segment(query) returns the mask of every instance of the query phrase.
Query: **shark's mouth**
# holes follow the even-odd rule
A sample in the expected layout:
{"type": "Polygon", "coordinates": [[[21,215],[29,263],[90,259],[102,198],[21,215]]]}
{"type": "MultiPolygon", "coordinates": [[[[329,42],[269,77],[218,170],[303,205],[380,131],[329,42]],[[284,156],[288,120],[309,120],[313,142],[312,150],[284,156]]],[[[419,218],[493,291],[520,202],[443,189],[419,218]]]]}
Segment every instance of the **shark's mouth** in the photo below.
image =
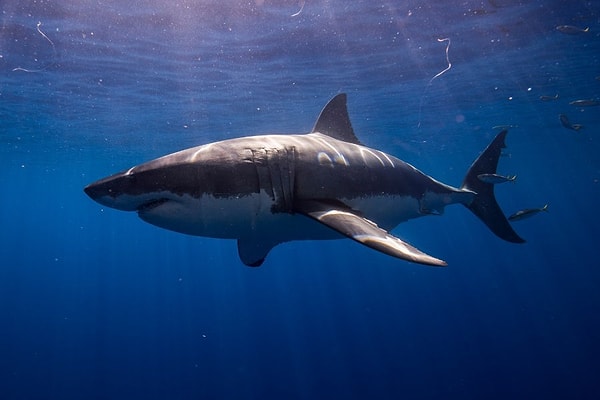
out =
{"type": "Polygon", "coordinates": [[[137,209],[138,213],[142,213],[151,211],[156,208],[164,204],[170,200],[166,198],[160,198],[158,199],[154,199],[144,203],[140,205],[137,209]]]}

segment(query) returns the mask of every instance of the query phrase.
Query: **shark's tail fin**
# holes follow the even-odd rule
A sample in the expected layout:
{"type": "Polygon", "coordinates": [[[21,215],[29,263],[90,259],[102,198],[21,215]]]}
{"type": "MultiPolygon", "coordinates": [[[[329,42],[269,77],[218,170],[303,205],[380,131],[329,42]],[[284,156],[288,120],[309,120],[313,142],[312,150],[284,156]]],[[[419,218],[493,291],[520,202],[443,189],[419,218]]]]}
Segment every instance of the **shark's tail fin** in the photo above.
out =
{"type": "Polygon", "coordinates": [[[485,174],[495,174],[502,149],[506,147],[504,141],[508,130],[502,130],[474,162],[469,169],[460,188],[475,192],[475,197],[471,202],[464,205],[469,209],[486,224],[491,231],[499,237],[507,241],[515,243],[523,243],[524,241],[513,229],[496,201],[494,193],[494,185],[486,182],[478,178],[478,175],[485,174]]]}

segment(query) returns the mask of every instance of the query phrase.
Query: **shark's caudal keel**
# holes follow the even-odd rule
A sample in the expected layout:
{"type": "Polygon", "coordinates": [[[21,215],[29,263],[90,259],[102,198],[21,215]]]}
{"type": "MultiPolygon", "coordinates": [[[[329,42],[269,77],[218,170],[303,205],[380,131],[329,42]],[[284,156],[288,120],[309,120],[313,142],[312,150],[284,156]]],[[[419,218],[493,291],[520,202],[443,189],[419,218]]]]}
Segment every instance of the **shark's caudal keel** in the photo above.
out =
{"type": "Polygon", "coordinates": [[[460,189],[439,182],[399,159],[362,145],[353,132],[346,108],[346,95],[340,94],[333,98],[322,111],[312,132],[298,135],[262,135],[220,141],[188,149],[153,160],[95,182],[85,188],[85,192],[99,204],[125,211],[136,211],[141,219],[156,226],[191,235],[237,239],[240,258],[246,265],[255,266],[261,265],[269,251],[279,243],[295,240],[333,239],[347,237],[386,254],[413,262],[441,266],[447,263],[422,252],[388,232],[398,224],[409,219],[431,214],[441,214],[445,206],[456,203],[464,204],[498,236],[510,242],[524,242],[510,226],[494,198],[494,185],[478,179],[478,175],[495,173],[507,131],[500,132],[471,166],[460,189]]]}

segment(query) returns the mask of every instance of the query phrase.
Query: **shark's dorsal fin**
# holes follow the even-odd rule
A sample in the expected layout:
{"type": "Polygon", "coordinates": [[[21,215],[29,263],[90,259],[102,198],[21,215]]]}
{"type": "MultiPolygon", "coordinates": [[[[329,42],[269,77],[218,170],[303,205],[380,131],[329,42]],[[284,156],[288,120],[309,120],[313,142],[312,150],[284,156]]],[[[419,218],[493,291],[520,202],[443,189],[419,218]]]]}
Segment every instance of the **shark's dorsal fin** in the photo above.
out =
{"type": "Polygon", "coordinates": [[[312,133],[318,132],[336,139],[356,144],[361,144],[354,132],[348,114],[346,102],[347,97],[345,93],[341,93],[332,98],[322,110],[312,131],[312,133]]]}
{"type": "Polygon", "coordinates": [[[373,222],[359,215],[355,211],[340,203],[336,202],[331,203],[317,200],[296,201],[294,208],[299,212],[312,218],[321,223],[358,242],[369,247],[394,257],[417,263],[436,266],[447,266],[445,262],[424,253],[379,227],[373,222]]]}

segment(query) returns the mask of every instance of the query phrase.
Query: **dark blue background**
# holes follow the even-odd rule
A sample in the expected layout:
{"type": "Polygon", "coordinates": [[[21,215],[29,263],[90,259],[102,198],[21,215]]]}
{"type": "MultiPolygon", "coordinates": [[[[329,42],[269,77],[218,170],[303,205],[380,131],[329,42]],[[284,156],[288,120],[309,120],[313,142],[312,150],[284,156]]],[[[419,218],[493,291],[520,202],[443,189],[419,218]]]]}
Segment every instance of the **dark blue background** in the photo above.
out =
{"type": "Polygon", "coordinates": [[[600,274],[598,264],[600,151],[598,107],[576,108],[569,101],[600,97],[600,7],[596,1],[479,1],[427,2],[307,0],[299,16],[302,1],[138,2],[88,1],[39,2],[4,0],[0,16],[0,398],[4,399],[192,399],[267,399],[598,398],[599,391],[600,274]],[[287,243],[274,249],[261,269],[249,269],[239,262],[234,242],[184,236],[155,228],[128,214],[100,207],[85,196],[81,188],[95,179],[175,150],[215,140],[258,133],[309,131],[326,100],[341,91],[349,93],[349,110],[355,130],[362,142],[395,155],[448,184],[459,185],[469,164],[494,136],[494,125],[512,124],[499,172],[518,175],[517,182],[497,187],[497,196],[506,213],[548,203],[550,211],[513,225],[528,242],[522,246],[502,242],[461,206],[448,207],[444,216],[423,218],[400,225],[393,233],[450,264],[448,268],[428,268],[393,259],[349,241],[287,243]],[[566,35],[554,29],[562,23],[591,28],[587,34],[566,35]],[[577,132],[561,127],[559,112],[585,127],[577,132]],[[447,67],[444,38],[450,38],[450,70],[431,80],[447,67]],[[558,94],[558,100],[543,103],[538,96],[558,94]]]}

